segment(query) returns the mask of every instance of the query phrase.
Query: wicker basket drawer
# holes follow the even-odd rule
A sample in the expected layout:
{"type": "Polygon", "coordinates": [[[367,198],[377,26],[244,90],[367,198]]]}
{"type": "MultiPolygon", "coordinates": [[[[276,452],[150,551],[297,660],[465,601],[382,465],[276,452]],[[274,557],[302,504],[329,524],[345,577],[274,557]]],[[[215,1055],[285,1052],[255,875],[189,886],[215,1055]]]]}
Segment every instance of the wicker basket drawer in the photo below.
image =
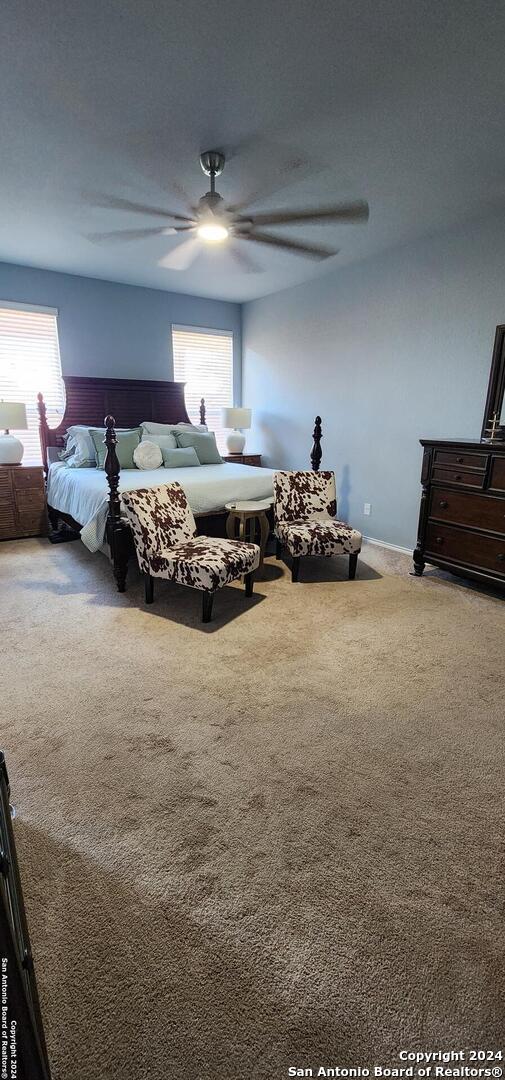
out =
{"type": "Polygon", "coordinates": [[[22,512],[18,512],[17,519],[18,526],[17,531],[17,535],[21,537],[35,536],[47,533],[47,524],[45,510],[43,507],[38,510],[33,510],[22,512]]]}
{"type": "Polygon", "coordinates": [[[44,490],[44,484],[42,470],[38,467],[20,467],[17,469],[13,469],[11,474],[14,487],[16,491],[29,489],[44,490]]]}

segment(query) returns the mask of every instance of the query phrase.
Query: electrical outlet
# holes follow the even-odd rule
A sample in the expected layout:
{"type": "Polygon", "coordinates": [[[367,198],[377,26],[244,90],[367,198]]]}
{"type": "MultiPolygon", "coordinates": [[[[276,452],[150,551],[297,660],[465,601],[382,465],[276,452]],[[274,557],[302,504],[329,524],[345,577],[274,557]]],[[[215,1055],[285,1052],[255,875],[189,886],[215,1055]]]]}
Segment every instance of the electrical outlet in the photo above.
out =
{"type": "Polygon", "coordinates": [[[364,506],[364,515],[368,517],[371,513],[371,503],[365,503],[364,506]]]}

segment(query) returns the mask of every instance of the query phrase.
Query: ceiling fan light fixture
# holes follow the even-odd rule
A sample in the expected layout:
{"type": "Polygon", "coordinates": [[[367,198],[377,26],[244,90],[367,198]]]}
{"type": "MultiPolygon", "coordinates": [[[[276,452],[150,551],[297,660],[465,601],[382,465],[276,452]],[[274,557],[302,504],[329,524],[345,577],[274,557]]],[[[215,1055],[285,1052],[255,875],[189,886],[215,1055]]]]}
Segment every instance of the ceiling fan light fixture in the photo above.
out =
{"type": "Polygon", "coordinates": [[[200,224],[197,230],[197,234],[200,239],[210,243],[220,243],[227,239],[229,232],[228,228],[219,222],[208,222],[200,224]]]}

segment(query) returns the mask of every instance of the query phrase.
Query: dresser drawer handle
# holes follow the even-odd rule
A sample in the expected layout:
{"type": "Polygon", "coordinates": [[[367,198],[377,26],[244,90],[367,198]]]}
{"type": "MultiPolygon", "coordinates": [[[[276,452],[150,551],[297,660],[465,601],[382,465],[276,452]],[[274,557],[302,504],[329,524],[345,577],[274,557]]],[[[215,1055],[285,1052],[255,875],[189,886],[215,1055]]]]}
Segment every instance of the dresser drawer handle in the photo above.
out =
{"type": "Polygon", "coordinates": [[[437,536],[436,539],[436,543],[439,544],[443,544],[443,537],[439,536],[437,536]]]}
{"type": "Polygon", "coordinates": [[[439,504],[442,509],[444,509],[448,507],[448,502],[445,500],[440,500],[439,504]]]}
{"type": "Polygon", "coordinates": [[[462,457],[458,457],[457,460],[458,463],[462,464],[464,460],[464,458],[462,457]]]}
{"type": "Polygon", "coordinates": [[[497,560],[501,561],[505,561],[505,553],[499,553],[497,556],[497,560]]]}
{"type": "Polygon", "coordinates": [[[461,481],[461,474],[455,474],[454,480],[455,479],[457,481],[461,481]]]}

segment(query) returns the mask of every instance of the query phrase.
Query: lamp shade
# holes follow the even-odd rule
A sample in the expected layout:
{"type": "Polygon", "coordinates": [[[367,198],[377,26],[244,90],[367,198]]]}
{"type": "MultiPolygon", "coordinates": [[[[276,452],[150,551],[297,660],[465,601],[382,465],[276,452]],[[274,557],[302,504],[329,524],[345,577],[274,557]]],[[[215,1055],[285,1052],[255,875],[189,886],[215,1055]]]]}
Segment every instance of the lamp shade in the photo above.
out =
{"type": "Polygon", "coordinates": [[[235,407],[231,408],[223,408],[222,419],[224,428],[241,429],[247,429],[251,427],[251,409],[247,408],[242,408],[235,407]]]}
{"type": "Polygon", "coordinates": [[[24,403],[10,402],[0,400],[0,429],[27,430],[28,426],[27,421],[26,408],[24,403]]]}

